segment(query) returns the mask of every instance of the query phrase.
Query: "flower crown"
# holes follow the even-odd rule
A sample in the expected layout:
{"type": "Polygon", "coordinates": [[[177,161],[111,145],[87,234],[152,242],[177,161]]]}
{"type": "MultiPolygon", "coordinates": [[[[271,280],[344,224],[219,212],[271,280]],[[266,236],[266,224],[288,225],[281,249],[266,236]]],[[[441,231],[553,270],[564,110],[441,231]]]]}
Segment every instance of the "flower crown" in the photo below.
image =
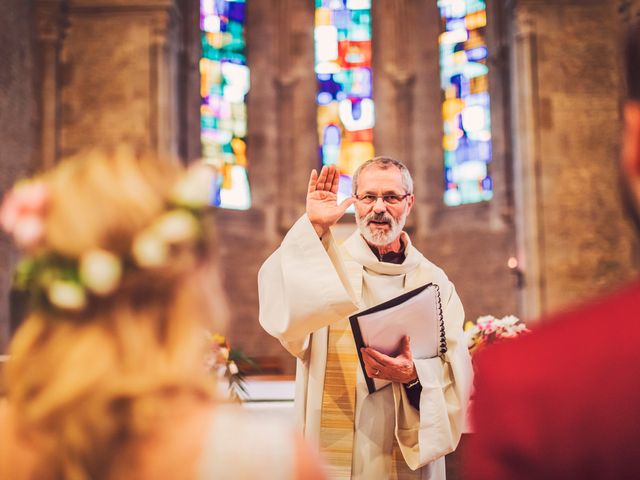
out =
{"type": "Polygon", "coordinates": [[[167,265],[173,249],[177,247],[202,245],[204,241],[203,219],[205,208],[210,205],[212,180],[212,171],[202,164],[188,170],[172,189],[166,210],[153,222],[134,236],[129,253],[120,256],[113,252],[100,248],[94,248],[86,251],[76,258],[66,256],[44,247],[45,233],[45,218],[49,201],[49,194],[46,183],[40,179],[25,180],[17,183],[6,196],[0,208],[0,225],[13,239],[16,244],[25,254],[18,263],[14,280],[14,288],[29,292],[34,307],[47,308],[67,313],[84,311],[93,299],[109,297],[121,287],[124,275],[131,270],[157,269],[167,265]]]}

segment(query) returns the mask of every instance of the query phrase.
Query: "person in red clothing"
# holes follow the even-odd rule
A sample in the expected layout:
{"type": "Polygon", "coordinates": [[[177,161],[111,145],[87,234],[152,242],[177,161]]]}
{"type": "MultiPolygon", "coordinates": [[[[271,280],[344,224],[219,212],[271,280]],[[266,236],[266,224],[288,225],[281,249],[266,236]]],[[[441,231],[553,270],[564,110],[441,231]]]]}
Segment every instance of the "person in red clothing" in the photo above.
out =
{"type": "MultiPolygon", "coordinates": [[[[605,479],[610,480],[640,478],[640,376],[636,372],[640,362],[640,281],[636,281],[619,292],[550,317],[543,327],[531,334],[490,348],[478,355],[473,415],[475,433],[469,443],[465,460],[466,480],[534,479],[539,480],[605,479]]],[[[626,42],[626,71],[628,95],[624,107],[625,128],[621,160],[624,200],[636,224],[640,226],[640,68],[640,29],[637,25],[631,29],[626,42]]]]}

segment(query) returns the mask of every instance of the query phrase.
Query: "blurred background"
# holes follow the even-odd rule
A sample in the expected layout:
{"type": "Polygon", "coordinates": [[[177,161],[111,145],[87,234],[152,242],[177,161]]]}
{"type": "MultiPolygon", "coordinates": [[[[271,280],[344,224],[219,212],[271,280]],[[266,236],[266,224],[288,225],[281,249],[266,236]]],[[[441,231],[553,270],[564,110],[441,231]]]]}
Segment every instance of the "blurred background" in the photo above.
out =
{"type": "MultiPolygon", "coordinates": [[[[258,326],[257,271],[304,209],[309,171],[336,162],[342,174],[341,193],[349,192],[350,176],[359,163],[375,155],[394,156],[407,164],[414,176],[416,203],[406,228],[418,249],[445,270],[457,288],[470,321],[481,315],[515,315],[528,319],[616,287],[638,271],[640,250],[619,203],[617,160],[620,145],[622,80],[618,52],[622,27],[638,14],[639,0],[249,0],[1,0],[0,9],[0,194],[18,178],[48,168],[64,157],[96,146],[122,143],[150,149],[187,163],[202,158],[219,171],[212,205],[216,205],[225,283],[233,314],[228,340],[258,362],[263,374],[292,375],[295,361],[258,326]]],[[[22,300],[9,288],[18,253],[0,236],[0,354],[4,351],[22,315],[22,300]]],[[[337,237],[345,238],[354,227],[349,213],[336,228],[337,237]]]]}

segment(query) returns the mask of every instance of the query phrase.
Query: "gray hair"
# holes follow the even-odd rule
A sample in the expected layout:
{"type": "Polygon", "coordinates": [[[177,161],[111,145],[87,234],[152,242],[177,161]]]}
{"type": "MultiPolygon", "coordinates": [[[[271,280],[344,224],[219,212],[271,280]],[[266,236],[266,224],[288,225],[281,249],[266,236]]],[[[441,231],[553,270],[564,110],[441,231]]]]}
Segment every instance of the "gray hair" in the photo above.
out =
{"type": "Polygon", "coordinates": [[[413,181],[410,173],[407,167],[401,162],[391,157],[379,156],[380,157],[375,157],[367,161],[358,167],[354,173],[352,179],[352,193],[357,195],[357,184],[359,175],[366,169],[372,167],[383,169],[387,169],[393,166],[399,169],[402,177],[402,182],[407,194],[413,194],[413,181]]]}

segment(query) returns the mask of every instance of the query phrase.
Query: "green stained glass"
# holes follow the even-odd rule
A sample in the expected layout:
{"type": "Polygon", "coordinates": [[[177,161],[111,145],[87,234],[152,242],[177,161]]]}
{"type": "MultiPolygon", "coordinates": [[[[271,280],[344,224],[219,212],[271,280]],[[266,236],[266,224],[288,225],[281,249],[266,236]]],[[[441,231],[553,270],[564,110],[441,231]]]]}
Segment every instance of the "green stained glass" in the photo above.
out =
{"type": "Polygon", "coordinates": [[[247,170],[246,141],[246,97],[249,91],[249,70],[246,64],[244,23],[245,15],[245,2],[241,0],[200,0],[200,22],[202,45],[202,57],[200,63],[201,85],[201,136],[202,154],[205,161],[217,170],[216,189],[212,204],[223,208],[248,209],[252,205],[247,170]]]}
{"type": "Polygon", "coordinates": [[[485,34],[487,19],[485,2],[476,0],[438,0],[442,26],[440,38],[440,68],[443,124],[444,176],[445,189],[444,203],[451,206],[490,200],[493,196],[493,183],[489,170],[492,154],[492,143],[488,81],[487,48],[485,34]]]}

